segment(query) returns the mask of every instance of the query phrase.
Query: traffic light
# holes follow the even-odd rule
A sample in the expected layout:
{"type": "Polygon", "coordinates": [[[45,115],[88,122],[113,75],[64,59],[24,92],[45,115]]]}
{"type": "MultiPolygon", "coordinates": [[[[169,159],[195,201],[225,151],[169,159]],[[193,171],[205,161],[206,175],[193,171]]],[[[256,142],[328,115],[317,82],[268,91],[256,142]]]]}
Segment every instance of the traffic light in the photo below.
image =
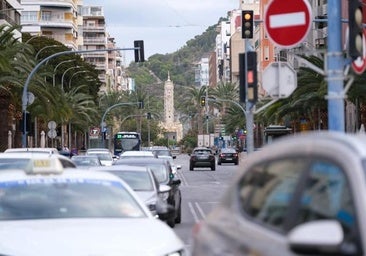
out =
{"type": "Polygon", "coordinates": [[[256,52],[252,51],[251,52],[243,53],[239,54],[239,94],[241,102],[246,102],[246,99],[254,104],[256,102],[258,97],[257,80],[257,56],[256,52]],[[246,86],[247,83],[247,88],[246,86]]]}
{"type": "Polygon", "coordinates": [[[249,39],[253,38],[254,19],[253,10],[242,10],[242,38],[245,39],[249,39]]]}
{"type": "Polygon", "coordinates": [[[142,40],[137,40],[135,41],[134,42],[134,54],[135,62],[144,62],[144,41],[142,40]]]}
{"type": "Polygon", "coordinates": [[[200,100],[200,104],[202,107],[206,106],[206,97],[205,96],[201,96],[200,100]]]}
{"type": "Polygon", "coordinates": [[[356,59],[359,57],[363,58],[363,14],[362,1],[360,0],[349,0],[349,39],[349,54],[352,59],[356,59]]]}

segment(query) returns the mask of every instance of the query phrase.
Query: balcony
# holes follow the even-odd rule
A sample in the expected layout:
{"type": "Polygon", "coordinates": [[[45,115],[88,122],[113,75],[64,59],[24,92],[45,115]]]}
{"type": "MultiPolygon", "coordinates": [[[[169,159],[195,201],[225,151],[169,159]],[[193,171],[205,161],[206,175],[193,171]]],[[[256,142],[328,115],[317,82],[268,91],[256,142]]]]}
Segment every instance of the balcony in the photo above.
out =
{"type": "Polygon", "coordinates": [[[105,45],[106,43],[106,38],[102,37],[103,38],[88,38],[84,37],[84,45],[105,45]]]}

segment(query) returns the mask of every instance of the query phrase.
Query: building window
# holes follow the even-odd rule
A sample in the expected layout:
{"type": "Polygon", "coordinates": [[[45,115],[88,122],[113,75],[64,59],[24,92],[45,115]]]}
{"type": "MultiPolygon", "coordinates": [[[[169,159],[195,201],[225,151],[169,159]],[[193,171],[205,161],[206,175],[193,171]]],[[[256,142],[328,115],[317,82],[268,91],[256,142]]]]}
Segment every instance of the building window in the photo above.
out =
{"type": "Polygon", "coordinates": [[[41,20],[44,21],[51,21],[51,17],[52,13],[49,11],[42,11],[41,16],[41,20]]]}
{"type": "Polygon", "coordinates": [[[35,11],[23,11],[21,17],[21,21],[24,22],[36,22],[37,20],[37,12],[35,11]]]}

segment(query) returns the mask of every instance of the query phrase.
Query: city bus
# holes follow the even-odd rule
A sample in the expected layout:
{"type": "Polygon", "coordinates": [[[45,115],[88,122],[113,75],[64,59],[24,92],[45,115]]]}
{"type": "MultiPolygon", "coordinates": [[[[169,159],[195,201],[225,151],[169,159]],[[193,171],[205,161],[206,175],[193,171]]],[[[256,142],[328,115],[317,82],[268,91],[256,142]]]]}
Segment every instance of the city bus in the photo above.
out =
{"type": "Polygon", "coordinates": [[[136,132],[128,132],[120,131],[122,132],[117,132],[114,136],[114,154],[118,156],[123,152],[126,151],[140,151],[141,149],[141,137],[140,133],[136,132]]]}

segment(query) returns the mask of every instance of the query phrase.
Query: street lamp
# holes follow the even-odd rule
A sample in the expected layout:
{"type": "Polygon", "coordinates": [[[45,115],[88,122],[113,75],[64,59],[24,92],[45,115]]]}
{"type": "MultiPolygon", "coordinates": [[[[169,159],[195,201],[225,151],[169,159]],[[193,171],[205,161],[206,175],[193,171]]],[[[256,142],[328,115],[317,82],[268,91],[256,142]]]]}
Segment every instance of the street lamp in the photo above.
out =
{"type": "Polygon", "coordinates": [[[56,70],[60,65],[64,63],[76,61],[76,59],[70,59],[72,60],[67,60],[63,61],[56,65],[55,69],[54,67],[53,76],[53,85],[55,88],[55,82],[56,70]]]}
{"type": "Polygon", "coordinates": [[[62,76],[61,83],[61,87],[63,91],[64,88],[64,77],[67,72],[68,71],[76,68],[80,68],[82,66],[73,66],[75,67],[71,67],[67,69],[66,69],[62,76]]]}
{"type": "Polygon", "coordinates": [[[85,70],[82,71],[78,71],[74,73],[71,77],[69,81],[69,88],[71,88],[71,84],[72,78],[76,75],[80,73],[86,73],[91,71],[85,70]]]}
{"type": "Polygon", "coordinates": [[[50,45],[46,46],[40,49],[37,53],[35,57],[36,61],[37,60],[40,53],[44,50],[48,48],[65,47],[62,45],[50,45]]]}

